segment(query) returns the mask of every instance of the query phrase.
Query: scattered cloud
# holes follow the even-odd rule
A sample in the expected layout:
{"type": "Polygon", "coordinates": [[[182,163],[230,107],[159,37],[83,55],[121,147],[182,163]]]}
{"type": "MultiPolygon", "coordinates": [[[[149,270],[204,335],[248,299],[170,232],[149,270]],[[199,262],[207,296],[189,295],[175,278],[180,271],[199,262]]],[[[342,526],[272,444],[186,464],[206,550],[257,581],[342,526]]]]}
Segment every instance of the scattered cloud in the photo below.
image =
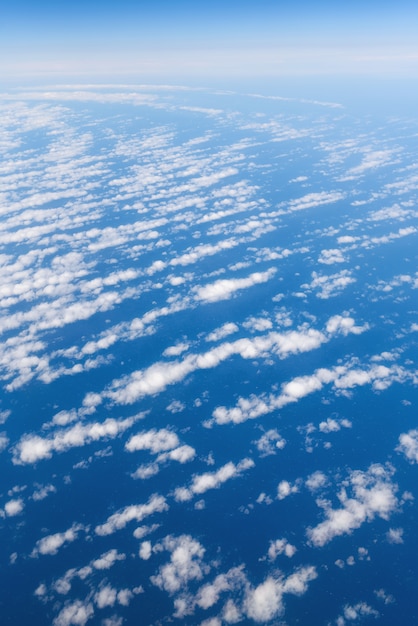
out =
{"type": "Polygon", "coordinates": [[[398,509],[398,500],[396,496],[397,485],[392,482],[393,469],[379,464],[369,466],[368,470],[364,472],[359,470],[352,471],[339,492],[338,497],[341,507],[334,509],[327,502],[323,502],[325,520],[307,531],[308,539],[314,547],[322,547],[336,537],[346,534],[350,534],[364,523],[372,521],[376,516],[388,520],[391,514],[398,509]]]}

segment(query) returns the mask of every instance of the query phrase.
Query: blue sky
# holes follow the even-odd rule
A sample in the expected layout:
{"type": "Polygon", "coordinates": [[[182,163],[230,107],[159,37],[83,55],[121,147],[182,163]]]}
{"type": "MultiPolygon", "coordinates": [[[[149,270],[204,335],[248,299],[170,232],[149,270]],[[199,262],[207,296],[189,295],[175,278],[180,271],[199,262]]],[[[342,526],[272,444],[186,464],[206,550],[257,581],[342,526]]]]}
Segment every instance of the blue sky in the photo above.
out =
{"type": "Polygon", "coordinates": [[[218,76],[233,77],[343,75],[389,75],[406,77],[416,75],[418,48],[414,31],[418,10],[410,1],[392,2],[357,1],[346,3],[323,0],[315,3],[265,0],[236,2],[176,0],[102,2],[80,1],[58,3],[41,0],[36,2],[7,0],[0,10],[0,74],[7,78],[69,77],[122,76],[137,78],[174,78],[179,80],[218,76]]]}

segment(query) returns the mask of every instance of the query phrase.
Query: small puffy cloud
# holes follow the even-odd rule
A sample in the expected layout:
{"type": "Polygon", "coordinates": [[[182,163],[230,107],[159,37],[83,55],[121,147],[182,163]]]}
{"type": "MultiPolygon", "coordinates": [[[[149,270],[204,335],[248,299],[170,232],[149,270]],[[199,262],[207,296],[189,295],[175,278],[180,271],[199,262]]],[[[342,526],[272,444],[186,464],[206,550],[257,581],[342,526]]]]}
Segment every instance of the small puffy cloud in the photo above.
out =
{"type": "Polygon", "coordinates": [[[16,516],[22,513],[24,508],[24,503],[22,499],[14,499],[9,501],[4,505],[4,509],[6,516],[11,517],[16,516]]]}
{"type": "Polygon", "coordinates": [[[259,623],[266,623],[281,616],[284,611],[283,595],[288,594],[300,596],[307,591],[309,583],[317,578],[317,573],[315,568],[311,566],[307,566],[298,569],[286,578],[269,576],[266,580],[255,588],[249,587],[247,588],[244,601],[244,609],[247,617],[259,623]]]}
{"type": "Polygon", "coordinates": [[[126,450],[133,452],[143,450],[149,450],[151,453],[155,454],[175,448],[179,445],[179,439],[175,433],[167,429],[161,429],[159,430],[154,429],[132,436],[125,445],[126,450]]]}
{"type": "Polygon", "coordinates": [[[170,552],[170,561],[159,568],[158,574],[151,577],[152,583],[158,587],[172,594],[184,589],[190,581],[202,579],[204,573],[208,568],[203,562],[203,558],[205,550],[201,544],[189,535],[183,535],[179,537],[167,536],[161,544],[161,548],[170,552]]]}
{"type": "Polygon", "coordinates": [[[334,509],[326,502],[324,506],[325,520],[314,527],[307,530],[307,534],[310,541],[315,547],[320,547],[326,544],[336,537],[347,534],[358,528],[366,521],[371,521],[377,516],[387,520],[398,507],[398,501],[396,495],[397,485],[392,482],[392,469],[375,463],[365,472],[358,470],[352,472],[338,495],[342,507],[334,509]]]}
{"type": "Polygon", "coordinates": [[[166,356],[178,356],[189,349],[189,344],[185,343],[179,343],[177,344],[169,347],[164,350],[163,355],[166,356]]]}
{"type": "Polygon", "coordinates": [[[272,278],[276,272],[276,268],[272,268],[264,272],[256,272],[245,278],[221,279],[213,283],[201,287],[197,287],[195,298],[196,300],[210,303],[231,298],[237,291],[251,287],[257,284],[266,282],[272,278]]]}
{"type": "Polygon", "coordinates": [[[6,434],[7,433],[2,432],[1,434],[0,432],[0,453],[7,448],[7,446],[9,443],[9,439],[6,434]]]}
{"type": "Polygon", "coordinates": [[[168,506],[164,497],[157,495],[153,495],[146,504],[134,505],[129,506],[110,516],[104,524],[96,526],[95,531],[97,535],[106,536],[124,528],[129,523],[134,520],[140,522],[145,518],[157,512],[163,512],[168,510],[168,506]]]}
{"type": "Polygon", "coordinates": [[[152,545],[150,541],[145,541],[141,543],[139,551],[139,557],[144,560],[148,560],[151,556],[152,552],[152,545]]]}
{"type": "Polygon", "coordinates": [[[255,442],[261,457],[262,457],[274,454],[279,450],[283,449],[286,444],[286,440],[282,437],[276,429],[270,429],[262,435],[260,439],[255,442]]]}
{"type": "Polygon", "coordinates": [[[349,420],[345,419],[339,420],[332,418],[328,418],[321,422],[318,427],[321,433],[326,433],[337,432],[341,430],[341,428],[351,428],[352,424],[349,420]]]}
{"type": "Polygon", "coordinates": [[[401,453],[412,463],[418,463],[418,429],[412,429],[406,433],[402,433],[399,437],[399,444],[396,449],[397,451],[401,453]]]}
{"type": "Polygon", "coordinates": [[[342,614],[333,622],[337,626],[344,626],[351,622],[356,622],[362,617],[379,617],[379,613],[369,605],[364,602],[360,602],[355,605],[345,605],[342,614]]]}
{"type": "Polygon", "coordinates": [[[342,263],[346,261],[340,249],[325,249],[322,250],[318,259],[318,262],[324,264],[329,265],[337,263],[342,263]]]}
{"type": "Polygon", "coordinates": [[[71,543],[77,539],[80,531],[84,530],[84,526],[77,524],[73,524],[69,529],[63,532],[46,536],[36,542],[35,547],[31,554],[32,557],[43,555],[55,555],[63,545],[71,543]]]}
{"type": "Polygon", "coordinates": [[[315,491],[327,486],[328,482],[328,478],[323,472],[318,470],[310,475],[305,482],[306,487],[311,491],[315,491]]]}
{"type": "Polygon", "coordinates": [[[404,543],[403,536],[404,532],[402,528],[390,528],[386,534],[387,541],[392,544],[400,544],[404,543]]]}
{"type": "Polygon", "coordinates": [[[242,460],[236,465],[232,462],[227,463],[215,472],[207,472],[199,475],[195,475],[189,487],[176,488],[174,495],[176,500],[181,502],[190,500],[196,495],[200,495],[209,490],[219,488],[222,484],[231,479],[238,477],[244,472],[254,467],[254,462],[247,458],[242,460]]]}
{"type": "Polygon", "coordinates": [[[302,285],[302,289],[308,289],[317,290],[317,298],[326,299],[337,295],[349,285],[355,282],[355,281],[350,270],[343,270],[339,272],[331,275],[320,275],[316,272],[312,272],[312,279],[311,283],[302,285]]]}
{"type": "Polygon", "coordinates": [[[109,569],[118,561],[122,561],[126,558],[125,554],[118,553],[117,549],[112,549],[107,552],[102,554],[98,559],[94,560],[91,564],[95,569],[100,570],[105,570],[109,569]]]}
{"type": "Polygon", "coordinates": [[[271,561],[274,561],[279,555],[283,554],[289,558],[291,558],[297,551],[296,547],[291,544],[285,539],[278,539],[274,541],[271,541],[268,551],[268,556],[271,561]]]}
{"type": "Polygon", "coordinates": [[[225,337],[238,331],[239,327],[234,323],[226,323],[219,328],[213,331],[206,337],[206,341],[211,342],[215,342],[225,338],[225,337]]]}
{"type": "Polygon", "coordinates": [[[277,490],[277,497],[280,501],[291,495],[299,492],[299,482],[297,481],[293,484],[286,480],[282,480],[278,485],[277,490]]]}
{"type": "Polygon", "coordinates": [[[94,600],[98,608],[101,609],[108,607],[113,607],[116,601],[117,597],[117,590],[109,585],[106,585],[100,589],[95,595],[94,600]]]}
{"type": "Polygon", "coordinates": [[[157,462],[164,462],[168,460],[176,461],[182,464],[190,461],[194,459],[196,455],[196,452],[194,448],[188,445],[183,445],[161,454],[157,458],[157,462]]]}
{"type": "Polygon", "coordinates": [[[369,328],[368,324],[361,326],[356,326],[354,319],[348,316],[335,315],[329,319],[326,326],[326,330],[329,334],[334,335],[339,333],[345,336],[349,334],[354,334],[358,335],[364,332],[369,328]]]}
{"type": "Polygon", "coordinates": [[[87,601],[83,602],[78,599],[74,602],[66,604],[54,620],[53,626],[83,626],[94,616],[94,609],[92,603],[87,601]]]}
{"type": "Polygon", "coordinates": [[[52,484],[48,484],[43,486],[39,485],[32,495],[32,499],[35,501],[40,501],[44,499],[53,493],[56,493],[56,489],[52,484]]]}

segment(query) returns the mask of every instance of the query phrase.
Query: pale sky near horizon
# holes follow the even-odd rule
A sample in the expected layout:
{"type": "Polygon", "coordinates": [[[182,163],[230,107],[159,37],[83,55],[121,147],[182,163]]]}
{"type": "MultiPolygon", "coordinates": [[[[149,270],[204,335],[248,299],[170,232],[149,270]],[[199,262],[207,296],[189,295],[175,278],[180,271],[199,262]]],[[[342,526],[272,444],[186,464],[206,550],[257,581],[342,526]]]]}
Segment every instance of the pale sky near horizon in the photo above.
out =
{"type": "Polygon", "coordinates": [[[194,2],[190,0],[122,0],[118,2],[86,0],[51,2],[47,0],[5,0],[0,9],[0,76],[5,80],[47,79],[86,77],[142,77],[146,79],[181,80],[220,77],[324,76],[343,75],[410,77],[418,77],[418,44],[416,34],[418,6],[409,0],[389,1],[354,0],[349,3],[321,0],[314,3],[306,0],[262,0],[222,1],[218,0],[194,2]]]}

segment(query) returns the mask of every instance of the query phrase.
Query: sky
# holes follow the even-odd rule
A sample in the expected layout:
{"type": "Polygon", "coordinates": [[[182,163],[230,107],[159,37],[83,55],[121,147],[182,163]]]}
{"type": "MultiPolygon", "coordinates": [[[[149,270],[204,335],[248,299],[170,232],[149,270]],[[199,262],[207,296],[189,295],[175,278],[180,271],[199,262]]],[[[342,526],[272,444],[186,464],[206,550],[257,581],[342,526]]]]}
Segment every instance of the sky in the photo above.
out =
{"type": "Polygon", "coordinates": [[[0,9],[0,75],[6,81],[14,81],[82,77],[105,77],[112,81],[117,77],[205,82],[214,78],[224,79],[318,76],[372,76],[409,78],[417,76],[418,54],[415,29],[418,7],[410,0],[397,2],[355,1],[344,3],[326,0],[313,3],[306,0],[288,1],[259,0],[229,1],[154,0],[106,2],[93,1],[53,2],[46,0],[6,0],[0,9]]]}

